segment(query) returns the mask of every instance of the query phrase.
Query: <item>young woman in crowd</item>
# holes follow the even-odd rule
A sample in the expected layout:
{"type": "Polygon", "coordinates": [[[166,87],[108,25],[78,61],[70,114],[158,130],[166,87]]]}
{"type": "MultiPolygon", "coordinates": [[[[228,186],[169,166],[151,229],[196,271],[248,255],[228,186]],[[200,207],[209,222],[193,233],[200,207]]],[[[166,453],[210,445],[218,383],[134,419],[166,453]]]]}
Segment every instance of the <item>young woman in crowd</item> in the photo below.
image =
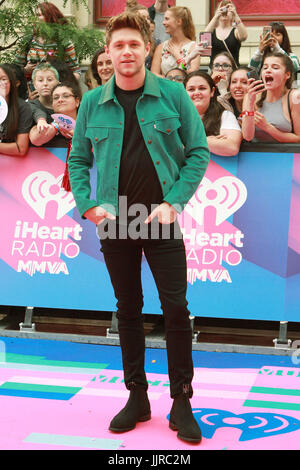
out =
{"type": "Polygon", "coordinates": [[[248,67],[240,67],[234,70],[233,70],[228,79],[227,77],[225,82],[229,84],[227,90],[220,90],[223,92],[217,96],[218,101],[222,104],[224,108],[233,112],[238,121],[241,126],[242,122],[241,115],[243,108],[243,101],[246,94],[248,90],[248,78],[247,73],[252,69],[248,67]]]}
{"type": "MultiPolygon", "coordinates": [[[[63,114],[76,120],[78,108],[81,100],[81,96],[78,91],[78,87],[74,86],[74,84],[66,82],[62,83],[57,82],[51,92],[51,100],[53,108],[52,113],[63,114]]],[[[41,146],[52,141],[57,135],[63,136],[64,140],[60,138],[60,143],[64,143],[63,147],[67,145],[67,140],[72,138],[73,131],[66,131],[56,123],[53,122],[53,118],[51,118],[51,122],[40,131],[37,125],[32,128],[30,132],[30,140],[33,145],[37,146],[41,146]]]]}
{"type": "Polygon", "coordinates": [[[291,89],[293,78],[294,67],[292,61],[286,54],[276,53],[270,53],[265,55],[262,66],[261,75],[262,81],[253,81],[249,86],[248,92],[244,99],[242,125],[243,136],[246,141],[258,141],[294,143],[300,143],[300,94],[298,89],[291,89]],[[265,91],[261,92],[261,85],[263,81],[265,91]]]}
{"type": "Polygon", "coordinates": [[[232,56],[237,68],[239,65],[239,54],[241,43],[247,39],[247,31],[240,18],[233,3],[229,0],[222,0],[217,9],[214,16],[204,31],[212,32],[212,52],[210,65],[211,65],[216,55],[221,52],[229,52],[232,56]]]}
{"type": "Polygon", "coordinates": [[[29,104],[20,98],[19,99],[15,74],[12,68],[9,64],[0,64],[0,95],[6,100],[8,111],[6,118],[0,125],[0,153],[11,156],[23,156],[27,154],[29,143],[29,134],[32,124],[32,113],[29,104]]]}
{"type": "Polygon", "coordinates": [[[215,56],[211,66],[211,76],[217,88],[220,95],[225,95],[227,92],[230,76],[232,72],[236,69],[235,63],[230,54],[226,52],[221,52],[215,56]]]}
{"type": "Polygon", "coordinates": [[[151,71],[156,74],[164,77],[168,71],[176,67],[185,69],[189,72],[199,69],[200,63],[200,57],[198,54],[188,65],[186,62],[186,58],[196,46],[195,36],[195,29],[190,10],[186,7],[170,7],[165,14],[164,21],[165,30],[170,35],[170,39],[158,45],[155,50],[152,62],[151,71]]]}
{"type": "Polygon", "coordinates": [[[189,73],[185,81],[185,87],[187,92],[193,101],[202,120],[206,131],[209,149],[212,153],[223,156],[233,156],[238,153],[242,139],[242,135],[240,127],[234,115],[231,111],[225,110],[223,106],[217,100],[215,84],[211,76],[204,72],[200,71],[189,73]]]}
{"type": "Polygon", "coordinates": [[[53,88],[59,81],[59,75],[56,69],[49,64],[45,63],[40,65],[33,70],[32,79],[35,89],[38,94],[38,98],[29,102],[32,110],[34,123],[36,123],[38,131],[42,134],[44,132],[49,128],[49,125],[52,121],[51,114],[53,114],[52,101],[51,93],[53,88]]]}
{"type": "Polygon", "coordinates": [[[107,54],[104,47],[101,47],[94,55],[91,64],[91,69],[93,76],[99,85],[105,84],[111,77],[114,73],[112,62],[110,58],[107,54]]]}
{"type": "MultiPolygon", "coordinates": [[[[46,62],[50,56],[53,58],[58,56],[59,44],[53,40],[54,41],[49,42],[44,38],[38,34],[34,33],[32,38],[26,50],[19,53],[16,58],[16,63],[24,68],[24,71],[29,79],[35,67],[42,62],[46,62]]],[[[66,24],[68,21],[60,10],[51,2],[42,2],[37,7],[37,17],[41,22],[52,23],[66,24]]],[[[69,41],[64,47],[64,61],[70,68],[78,80],[80,77],[80,67],[76,55],[74,45],[69,41]]]]}
{"type": "Polygon", "coordinates": [[[292,61],[294,66],[294,72],[296,73],[300,67],[299,59],[292,51],[289,36],[284,24],[280,22],[271,22],[270,25],[272,29],[270,34],[266,33],[265,35],[261,34],[260,37],[259,47],[251,59],[249,65],[250,66],[257,69],[258,71],[260,70],[264,55],[272,50],[272,52],[279,52],[288,55],[292,61]]]}
{"type": "Polygon", "coordinates": [[[227,101],[236,117],[241,125],[241,118],[240,116],[243,110],[243,102],[244,98],[247,93],[248,89],[248,78],[247,74],[251,69],[248,67],[239,67],[238,69],[234,70],[231,74],[229,78],[228,95],[224,97],[227,101]]]}

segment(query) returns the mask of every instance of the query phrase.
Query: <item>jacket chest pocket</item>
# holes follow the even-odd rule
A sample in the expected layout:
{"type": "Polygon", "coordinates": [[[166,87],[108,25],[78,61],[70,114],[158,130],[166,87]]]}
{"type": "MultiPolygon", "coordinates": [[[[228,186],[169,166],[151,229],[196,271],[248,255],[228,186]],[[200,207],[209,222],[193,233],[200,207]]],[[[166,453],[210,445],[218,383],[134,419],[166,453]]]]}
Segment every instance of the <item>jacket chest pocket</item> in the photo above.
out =
{"type": "Polygon", "coordinates": [[[172,135],[175,131],[181,127],[181,124],[179,119],[177,115],[173,117],[159,118],[155,119],[154,124],[154,129],[158,132],[164,135],[172,135]]]}
{"type": "Polygon", "coordinates": [[[85,135],[88,139],[89,138],[93,146],[108,139],[109,132],[109,128],[99,127],[87,127],[85,135]]]}

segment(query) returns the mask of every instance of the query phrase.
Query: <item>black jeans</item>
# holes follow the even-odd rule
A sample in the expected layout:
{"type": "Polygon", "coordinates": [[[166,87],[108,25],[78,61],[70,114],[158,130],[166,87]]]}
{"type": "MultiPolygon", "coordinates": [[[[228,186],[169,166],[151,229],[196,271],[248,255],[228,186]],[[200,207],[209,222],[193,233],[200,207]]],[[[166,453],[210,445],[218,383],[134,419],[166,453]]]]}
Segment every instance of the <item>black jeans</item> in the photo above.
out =
{"type": "Polygon", "coordinates": [[[141,278],[141,267],[143,251],[152,273],[157,287],[164,317],[170,386],[170,394],[172,398],[182,393],[184,389],[192,396],[192,388],[191,383],[193,376],[192,345],[192,332],[186,298],[187,280],[185,247],[182,239],[140,239],[135,240],[129,239],[101,239],[102,250],[117,301],[117,312],[119,335],[123,364],[125,385],[129,389],[132,382],[147,389],[148,385],[144,369],[145,341],[142,312],[143,304],[143,298],[141,278]]]}

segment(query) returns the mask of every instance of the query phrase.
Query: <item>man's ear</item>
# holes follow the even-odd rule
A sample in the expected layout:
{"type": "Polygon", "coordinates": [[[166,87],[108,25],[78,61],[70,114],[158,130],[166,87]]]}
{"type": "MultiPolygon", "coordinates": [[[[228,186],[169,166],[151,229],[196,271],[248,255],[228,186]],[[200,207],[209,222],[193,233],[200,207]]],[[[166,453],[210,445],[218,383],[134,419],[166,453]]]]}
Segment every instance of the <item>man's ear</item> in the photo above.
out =
{"type": "Polygon", "coordinates": [[[148,56],[150,52],[151,46],[150,42],[149,41],[145,48],[146,52],[146,58],[148,56]]]}

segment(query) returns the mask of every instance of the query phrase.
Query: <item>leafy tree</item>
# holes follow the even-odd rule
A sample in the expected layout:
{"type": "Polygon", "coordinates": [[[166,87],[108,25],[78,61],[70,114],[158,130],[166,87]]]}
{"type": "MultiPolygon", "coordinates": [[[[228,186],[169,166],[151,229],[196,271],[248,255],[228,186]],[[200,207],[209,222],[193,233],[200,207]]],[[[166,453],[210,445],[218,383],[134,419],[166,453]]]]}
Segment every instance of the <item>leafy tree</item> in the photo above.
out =
{"type": "MultiPolygon", "coordinates": [[[[68,18],[68,24],[50,24],[39,21],[36,16],[36,10],[40,0],[0,0],[0,62],[13,62],[15,56],[16,50],[25,50],[31,40],[34,31],[47,40],[55,40],[59,46],[58,51],[58,58],[63,59],[64,55],[64,44],[72,41],[75,47],[78,60],[81,62],[85,59],[91,59],[96,50],[105,42],[104,33],[100,30],[91,26],[87,26],[83,28],[78,28],[74,20],[68,18]]],[[[81,5],[88,9],[87,0],[72,0],[72,2],[77,8],[81,5]]],[[[63,7],[70,1],[64,0],[63,7]]]]}

